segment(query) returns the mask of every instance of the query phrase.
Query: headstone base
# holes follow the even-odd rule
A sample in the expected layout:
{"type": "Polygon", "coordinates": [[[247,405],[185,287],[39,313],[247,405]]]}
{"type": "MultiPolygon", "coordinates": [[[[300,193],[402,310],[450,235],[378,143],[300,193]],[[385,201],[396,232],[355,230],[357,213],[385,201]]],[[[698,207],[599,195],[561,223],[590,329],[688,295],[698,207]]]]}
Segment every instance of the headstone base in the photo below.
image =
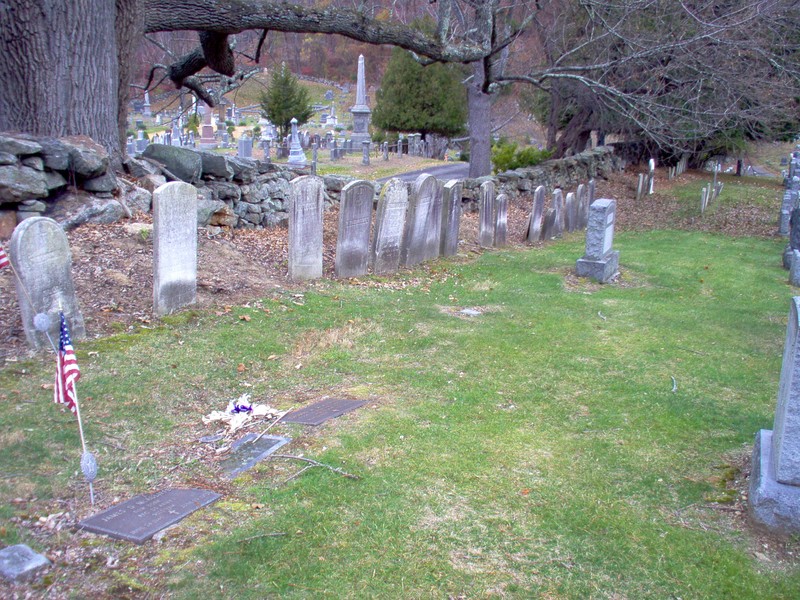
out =
{"type": "Polygon", "coordinates": [[[40,570],[50,565],[50,561],[44,556],[35,552],[25,544],[18,544],[16,545],[7,547],[0,550],[0,574],[5,579],[12,582],[23,581],[31,581],[36,578],[40,570]]]}
{"type": "Polygon", "coordinates": [[[607,283],[613,279],[618,273],[619,261],[619,251],[613,251],[601,260],[592,260],[584,258],[578,259],[576,263],[576,272],[579,277],[587,277],[592,279],[599,283],[607,283]]]}
{"type": "Polygon", "coordinates": [[[756,436],[752,458],[752,464],[749,487],[749,503],[748,510],[751,521],[757,526],[772,533],[786,536],[800,533],[800,486],[781,484],[775,478],[772,463],[772,430],[761,430],[756,436]]]}

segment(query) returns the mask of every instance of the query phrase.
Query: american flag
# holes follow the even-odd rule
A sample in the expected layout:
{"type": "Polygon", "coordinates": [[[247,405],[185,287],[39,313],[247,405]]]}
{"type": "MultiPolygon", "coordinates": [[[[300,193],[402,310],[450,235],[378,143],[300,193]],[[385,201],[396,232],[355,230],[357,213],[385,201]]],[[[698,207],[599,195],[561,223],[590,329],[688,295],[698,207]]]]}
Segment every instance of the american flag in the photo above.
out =
{"type": "Polygon", "coordinates": [[[0,269],[1,269],[9,265],[10,263],[8,256],[2,246],[0,246],[0,269]]]}
{"type": "Polygon", "coordinates": [[[67,404],[70,410],[75,414],[77,397],[74,383],[80,378],[80,373],[66,321],[63,311],[60,315],[60,331],[59,350],[57,354],[57,370],[55,379],[54,396],[55,403],[67,404]]]}

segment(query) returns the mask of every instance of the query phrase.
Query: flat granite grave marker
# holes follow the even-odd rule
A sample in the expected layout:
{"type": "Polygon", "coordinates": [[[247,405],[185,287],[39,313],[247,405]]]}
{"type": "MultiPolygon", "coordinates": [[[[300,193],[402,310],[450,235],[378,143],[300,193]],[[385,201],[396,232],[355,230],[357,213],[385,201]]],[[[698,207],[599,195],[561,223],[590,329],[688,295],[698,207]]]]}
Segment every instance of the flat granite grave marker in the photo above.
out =
{"type": "Polygon", "coordinates": [[[616,201],[611,199],[599,199],[592,204],[590,208],[589,221],[586,236],[586,254],[576,262],[577,275],[581,277],[588,277],[600,283],[607,283],[617,274],[619,262],[619,252],[612,249],[615,218],[616,214],[616,201]]]}
{"type": "Polygon", "coordinates": [[[18,544],[3,548],[0,552],[0,574],[5,579],[12,582],[31,581],[35,579],[40,571],[52,563],[46,557],[33,551],[31,548],[24,544],[18,544]]]}
{"type": "Polygon", "coordinates": [[[412,185],[401,253],[401,263],[405,266],[409,267],[438,256],[441,229],[442,197],[438,182],[435,177],[427,174],[420,174],[412,185]]]}
{"type": "Polygon", "coordinates": [[[301,176],[291,181],[291,187],[289,201],[289,230],[288,235],[289,257],[289,278],[293,281],[300,281],[321,278],[323,271],[322,257],[323,251],[323,198],[324,186],[323,179],[318,176],[301,176]]]}
{"type": "Polygon", "coordinates": [[[336,277],[343,278],[356,277],[366,274],[370,250],[370,233],[372,214],[373,200],[375,193],[373,185],[366,181],[361,180],[348,183],[341,191],[338,231],[335,264],[336,277]]]}
{"type": "Polygon", "coordinates": [[[779,388],[773,430],[762,430],[757,434],[752,457],[752,467],[749,489],[749,513],[752,520],[758,525],[774,533],[788,535],[800,533],[800,296],[794,296],[791,301],[779,384],[779,388]]]}
{"type": "Polygon", "coordinates": [[[454,256],[457,252],[460,223],[463,183],[459,180],[450,180],[443,186],[442,193],[442,214],[440,244],[440,255],[445,256],[454,256]]]}
{"type": "Polygon", "coordinates": [[[260,437],[254,433],[248,433],[231,445],[232,455],[219,463],[225,474],[226,478],[232,479],[241,473],[251,468],[281,447],[289,443],[292,439],[279,436],[264,435],[260,437]]]}
{"type": "Polygon", "coordinates": [[[82,530],[105,535],[113,538],[141,544],[163,529],[180,521],[191,513],[216,501],[221,495],[213,491],[202,489],[189,488],[168,490],[146,495],[140,495],[112,507],[80,522],[78,528],[82,530]]]}
{"type": "Polygon", "coordinates": [[[64,311],[73,339],[85,338],[84,320],[78,305],[72,278],[72,260],[67,238],[61,226],[54,220],[44,217],[33,217],[23,220],[14,230],[9,247],[9,257],[25,288],[15,279],[18,301],[27,342],[35,349],[51,346],[44,332],[37,331],[34,325],[34,316],[39,313],[45,313],[50,317],[48,334],[52,340],[58,340],[60,331],[59,311],[64,311]]]}
{"type": "Polygon", "coordinates": [[[379,197],[376,215],[375,229],[370,256],[373,272],[378,275],[390,273],[397,270],[400,262],[401,249],[406,217],[408,206],[408,191],[404,182],[397,178],[392,178],[384,185],[379,197]]]}
{"type": "Polygon", "coordinates": [[[544,186],[538,186],[534,192],[532,210],[526,239],[530,243],[541,241],[542,235],[542,221],[544,213],[544,198],[545,190],[544,186]]]}
{"type": "Polygon", "coordinates": [[[159,187],[153,193],[153,253],[154,275],[153,291],[154,313],[159,316],[166,315],[196,301],[197,259],[197,190],[193,185],[182,182],[170,182],[159,187]]]}
{"type": "Polygon", "coordinates": [[[319,425],[328,420],[335,418],[352,411],[366,404],[366,401],[361,401],[332,398],[328,398],[289,413],[283,417],[282,421],[287,422],[315,426],[319,425]]]}
{"type": "Polygon", "coordinates": [[[495,198],[495,190],[493,181],[486,181],[480,185],[479,200],[479,230],[478,241],[480,246],[488,248],[494,246],[495,214],[494,208],[495,198]]]}

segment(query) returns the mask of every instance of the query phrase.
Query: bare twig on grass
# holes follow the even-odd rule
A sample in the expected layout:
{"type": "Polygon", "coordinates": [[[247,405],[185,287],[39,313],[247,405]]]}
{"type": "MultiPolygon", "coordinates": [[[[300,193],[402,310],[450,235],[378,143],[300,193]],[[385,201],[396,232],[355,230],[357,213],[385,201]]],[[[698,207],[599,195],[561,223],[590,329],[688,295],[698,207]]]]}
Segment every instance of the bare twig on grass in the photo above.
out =
{"type": "Polygon", "coordinates": [[[673,383],[672,392],[675,393],[677,392],[678,388],[676,380],[674,376],[671,376],[671,378],[673,383]]]}
{"type": "Polygon", "coordinates": [[[289,410],[285,411],[276,419],[263,431],[255,438],[248,443],[253,443],[257,441],[279,422],[281,421],[283,417],[291,411],[289,410]]]}
{"type": "Polygon", "coordinates": [[[294,479],[310,468],[317,467],[322,467],[330,470],[349,479],[360,480],[360,476],[349,473],[337,467],[307,458],[293,455],[275,454],[271,457],[296,460],[308,463],[310,464],[284,481],[283,485],[294,479]]]}

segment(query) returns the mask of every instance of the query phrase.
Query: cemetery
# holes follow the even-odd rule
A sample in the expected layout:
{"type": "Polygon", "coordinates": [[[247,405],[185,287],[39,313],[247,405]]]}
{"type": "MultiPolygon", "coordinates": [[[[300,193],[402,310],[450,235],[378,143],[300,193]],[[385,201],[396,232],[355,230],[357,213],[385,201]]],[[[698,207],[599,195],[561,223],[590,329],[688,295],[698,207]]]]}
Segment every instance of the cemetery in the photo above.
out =
{"type": "Polygon", "coordinates": [[[800,598],[800,150],[797,114],[796,21],[792,2],[637,5],[599,2],[423,3],[132,2],[33,5],[13,0],[0,17],[7,46],[0,67],[0,325],[0,598],[747,598],[800,598]]]}

